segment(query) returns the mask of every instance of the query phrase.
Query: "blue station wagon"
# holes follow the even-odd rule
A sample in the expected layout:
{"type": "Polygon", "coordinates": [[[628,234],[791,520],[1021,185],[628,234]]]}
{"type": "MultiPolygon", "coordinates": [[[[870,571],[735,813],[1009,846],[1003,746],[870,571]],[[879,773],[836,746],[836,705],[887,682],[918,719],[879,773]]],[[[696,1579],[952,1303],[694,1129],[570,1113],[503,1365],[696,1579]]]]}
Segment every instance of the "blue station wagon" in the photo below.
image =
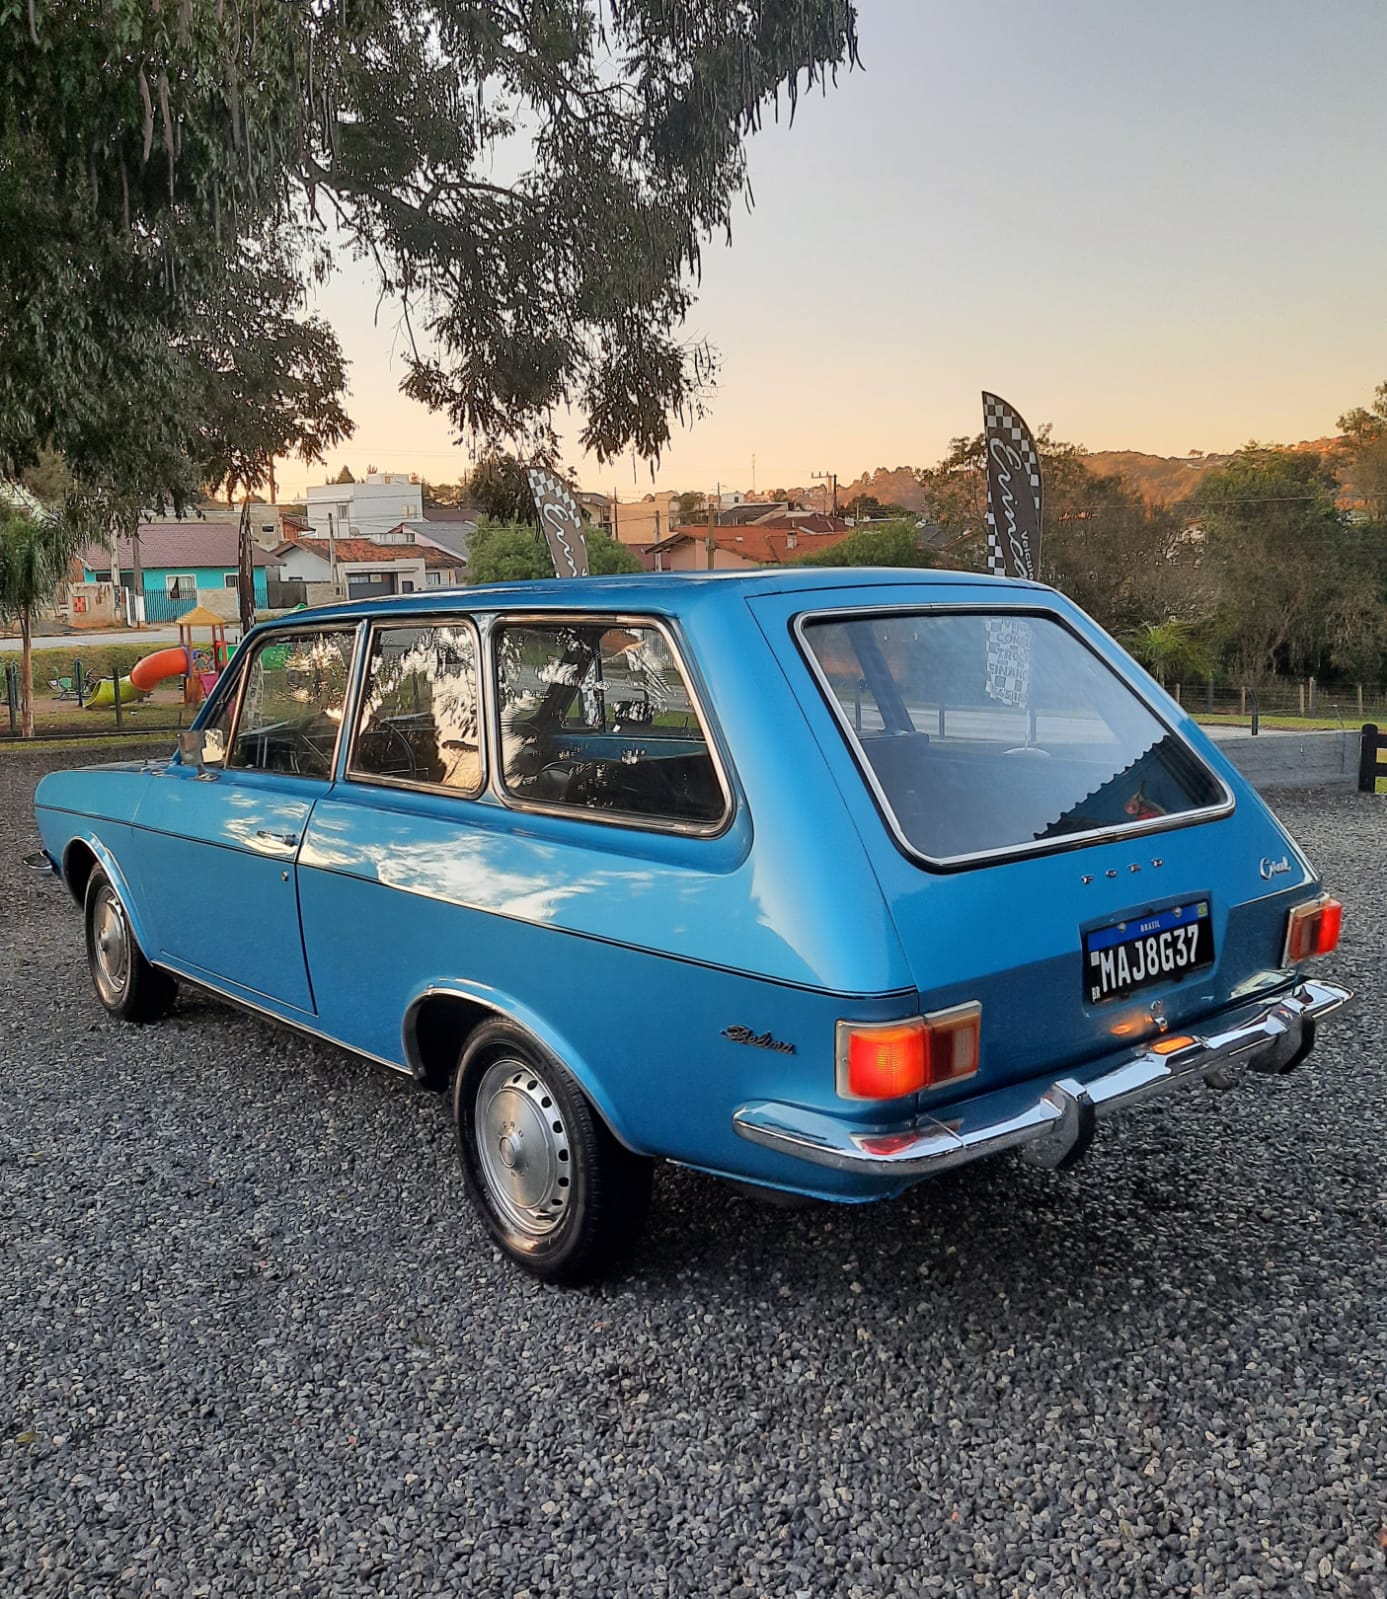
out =
{"type": "Polygon", "coordinates": [[[82,908],[98,998],[115,1018],[154,1021],[188,982],[450,1092],[466,1187],[499,1246],[540,1277],[574,1283],[603,1271],[641,1228],[657,1157],[770,1189],[849,1202],[880,1198],[961,1163],[1011,1148],[1052,1168],[1078,1159],[1103,1115],[1188,1082],[1227,1086],[1240,1067],[1283,1074],[1310,1052],[1317,1023],[1351,997],[1304,967],[1336,946],[1341,911],[1276,818],[1178,706],[1076,607],[1046,587],[957,572],[803,571],[551,581],[362,602],[286,616],[251,633],[173,758],[51,774],[35,800],[45,856],[82,908]],[[190,880],[219,906],[215,919],[186,916],[190,880]]]}

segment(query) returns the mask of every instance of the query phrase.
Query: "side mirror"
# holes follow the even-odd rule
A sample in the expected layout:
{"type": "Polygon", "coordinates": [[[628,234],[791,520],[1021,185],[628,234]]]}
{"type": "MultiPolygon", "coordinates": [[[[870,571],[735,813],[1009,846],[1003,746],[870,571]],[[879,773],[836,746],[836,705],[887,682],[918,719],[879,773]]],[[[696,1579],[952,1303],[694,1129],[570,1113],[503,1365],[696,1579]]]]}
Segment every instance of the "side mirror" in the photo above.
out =
{"type": "Polygon", "coordinates": [[[224,734],[218,729],[192,729],[180,731],[178,735],[178,752],[182,763],[195,766],[200,776],[213,775],[206,772],[209,766],[221,767],[224,760],[224,734]]]}

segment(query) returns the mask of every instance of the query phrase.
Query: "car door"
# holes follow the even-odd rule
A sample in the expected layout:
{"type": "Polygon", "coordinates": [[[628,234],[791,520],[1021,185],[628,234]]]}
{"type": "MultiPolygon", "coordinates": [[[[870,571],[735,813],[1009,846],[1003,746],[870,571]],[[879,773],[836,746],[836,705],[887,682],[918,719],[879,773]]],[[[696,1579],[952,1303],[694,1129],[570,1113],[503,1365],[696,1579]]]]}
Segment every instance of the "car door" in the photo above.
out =
{"type": "Polygon", "coordinates": [[[175,759],[152,780],[136,817],[136,865],[162,958],[196,978],[311,1015],[316,1012],[301,933],[297,877],[299,849],[313,808],[332,783],[357,629],[340,625],[271,632],[254,647],[233,688],[204,728],[204,767],[175,759]]]}

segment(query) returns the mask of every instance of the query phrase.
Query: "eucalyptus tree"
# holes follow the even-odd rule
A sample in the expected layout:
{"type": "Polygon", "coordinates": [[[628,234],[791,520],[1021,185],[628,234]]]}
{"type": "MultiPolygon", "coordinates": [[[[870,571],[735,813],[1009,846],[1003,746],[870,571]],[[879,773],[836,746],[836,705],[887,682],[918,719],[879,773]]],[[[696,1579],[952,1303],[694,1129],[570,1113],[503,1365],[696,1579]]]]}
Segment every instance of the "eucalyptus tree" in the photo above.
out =
{"type": "Polygon", "coordinates": [[[176,480],[178,460],[195,454],[182,426],[198,404],[185,353],[200,311],[239,294],[234,267],[248,245],[292,238],[308,273],[326,271],[339,239],[375,264],[381,289],[404,303],[406,388],[472,436],[544,443],[558,411],[572,404],[584,415],[580,443],[605,458],[629,448],[654,458],[669,439],[673,418],[698,412],[713,365],[709,350],[682,333],[706,239],[725,230],[746,187],[745,138],[767,112],[856,59],[853,0],[305,0],[17,0],[0,11],[0,468],[26,464],[45,443],[61,449],[79,477],[93,478],[120,448],[154,489],[176,480]]]}

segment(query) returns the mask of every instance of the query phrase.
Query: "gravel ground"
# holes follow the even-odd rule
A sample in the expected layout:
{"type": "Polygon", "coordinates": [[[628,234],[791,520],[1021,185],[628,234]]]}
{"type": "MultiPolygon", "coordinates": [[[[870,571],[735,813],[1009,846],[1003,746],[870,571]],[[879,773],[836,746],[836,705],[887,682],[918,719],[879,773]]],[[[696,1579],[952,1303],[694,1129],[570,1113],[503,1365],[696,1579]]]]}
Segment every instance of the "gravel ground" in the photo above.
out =
{"type": "Polygon", "coordinates": [[[1198,1091],[1106,1126],[1085,1165],[1062,1177],[996,1161],[935,1181],[890,1206],[774,1211],[696,1174],[661,1171],[649,1236],[628,1277],[597,1291],[547,1290],[499,1260],[465,1205],[443,1101],[378,1068],[193,997],[152,1030],[109,1025],[89,992],[78,913],[16,861],[32,844],[29,803],[38,763],[0,756],[0,1590],[5,1595],[772,1595],[1387,1595],[1387,1349],[1383,859],[1387,801],[1340,795],[1288,796],[1282,812],[1347,905],[1344,945],[1326,969],[1364,993],[1301,1073],[1218,1097],[1198,1091]]]}

